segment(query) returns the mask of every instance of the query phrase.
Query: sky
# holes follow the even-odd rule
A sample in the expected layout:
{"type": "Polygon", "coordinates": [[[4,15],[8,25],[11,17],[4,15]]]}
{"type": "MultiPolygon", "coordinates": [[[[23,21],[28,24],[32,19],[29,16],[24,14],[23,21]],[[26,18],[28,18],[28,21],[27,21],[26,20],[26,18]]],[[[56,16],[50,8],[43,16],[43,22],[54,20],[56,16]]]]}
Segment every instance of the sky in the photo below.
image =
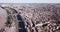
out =
{"type": "Polygon", "coordinates": [[[0,0],[0,3],[60,3],[60,0],[0,0]]]}

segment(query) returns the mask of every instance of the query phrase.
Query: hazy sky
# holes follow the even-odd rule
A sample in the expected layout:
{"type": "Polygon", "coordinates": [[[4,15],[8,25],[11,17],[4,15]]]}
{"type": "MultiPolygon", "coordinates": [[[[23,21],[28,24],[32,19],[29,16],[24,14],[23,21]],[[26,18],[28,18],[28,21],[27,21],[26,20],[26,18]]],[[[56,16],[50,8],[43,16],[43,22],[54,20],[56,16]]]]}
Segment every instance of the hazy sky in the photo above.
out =
{"type": "Polygon", "coordinates": [[[0,0],[0,3],[60,3],[60,0],[0,0]]]}

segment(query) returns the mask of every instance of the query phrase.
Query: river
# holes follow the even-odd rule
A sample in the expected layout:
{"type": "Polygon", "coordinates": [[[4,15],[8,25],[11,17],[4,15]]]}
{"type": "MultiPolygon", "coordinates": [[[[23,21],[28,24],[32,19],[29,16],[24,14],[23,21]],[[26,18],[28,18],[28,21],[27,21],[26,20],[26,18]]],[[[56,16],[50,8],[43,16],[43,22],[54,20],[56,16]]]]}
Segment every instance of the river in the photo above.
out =
{"type": "Polygon", "coordinates": [[[7,20],[7,14],[6,10],[5,10],[0,7],[0,30],[2,27],[3,29],[7,20]]]}

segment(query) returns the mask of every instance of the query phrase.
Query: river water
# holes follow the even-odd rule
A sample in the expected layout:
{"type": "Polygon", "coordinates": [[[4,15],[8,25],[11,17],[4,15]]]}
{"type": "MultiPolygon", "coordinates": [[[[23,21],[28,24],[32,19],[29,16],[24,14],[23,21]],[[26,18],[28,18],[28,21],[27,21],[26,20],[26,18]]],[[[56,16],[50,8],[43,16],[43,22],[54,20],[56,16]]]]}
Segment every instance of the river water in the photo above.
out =
{"type": "MultiPolygon", "coordinates": [[[[5,10],[1,8],[0,9],[0,15],[4,15],[5,17],[6,18],[7,17],[7,13],[6,10],[5,10]]],[[[6,20],[6,19],[5,19],[5,20],[6,20]]]]}
{"type": "Polygon", "coordinates": [[[3,28],[7,20],[7,14],[6,10],[5,10],[0,7],[0,28],[3,28]]]}

